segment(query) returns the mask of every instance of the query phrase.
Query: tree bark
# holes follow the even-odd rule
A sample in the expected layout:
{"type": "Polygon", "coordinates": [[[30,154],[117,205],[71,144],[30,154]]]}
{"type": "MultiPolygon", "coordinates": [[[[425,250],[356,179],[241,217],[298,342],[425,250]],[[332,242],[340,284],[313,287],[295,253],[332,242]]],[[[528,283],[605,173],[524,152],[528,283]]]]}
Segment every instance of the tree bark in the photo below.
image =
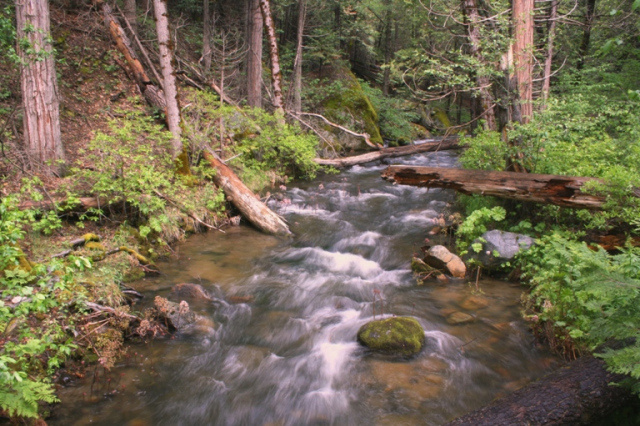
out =
{"type": "Polygon", "coordinates": [[[205,73],[209,72],[211,68],[212,57],[211,40],[211,14],[209,4],[210,0],[203,0],[203,53],[202,51],[205,73]]]}
{"type": "Polygon", "coordinates": [[[558,0],[551,0],[548,22],[547,45],[547,50],[545,60],[543,80],[542,93],[543,103],[542,108],[544,109],[550,93],[550,84],[552,69],[555,35],[556,23],[558,0]]]}
{"type": "Polygon", "coordinates": [[[586,0],[586,9],[585,14],[583,35],[581,43],[579,49],[579,59],[577,65],[578,70],[580,70],[584,67],[584,63],[589,51],[591,35],[591,32],[595,15],[596,0],[586,0]]]}
{"type": "Polygon", "coordinates": [[[248,0],[249,7],[248,30],[248,37],[247,80],[247,102],[250,107],[262,108],[262,53],[263,47],[262,43],[263,23],[259,0],[248,0]]]}
{"type": "Polygon", "coordinates": [[[269,0],[260,0],[260,6],[267,34],[271,66],[271,77],[273,89],[273,104],[276,113],[284,120],[284,106],[282,92],[282,79],[277,41],[275,26],[271,12],[269,0]]]}
{"type": "Polygon", "coordinates": [[[147,75],[132,46],[129,39],[113,14],[110,6],[106,2],[96,1],[96,3],[101,5],[105,24],[119,52],[124,56],[126,61],[132,72],[134,80],[143,95],[149,104],[163,111],[165,110],[166,104],[163,91],[159,89],[155,86],[147,75]]]}
{"type": "Polygon", "coordinates": [[[205,150],[204,157],[216,169],[216,173],[213,178],[216,185],[222,188],[227,198],[241,213],[250,223],[263,232],[276,235],[290,235],[291,233],[284,219],[275,213],[256,197],[254,193],[237,177],[233,171],[211,152],[205,150]]]}
{"type": "Polygon", "coordinates": [[[294,114],[299,114],[302,109],[301,90],[302,92],[302,72],[303,50],[303,41],[306,16],[306,0],[298,0],[298,22],[296,48],[296,55],[294,61],[293,80],[289,97],[289,104],[288,109],[293,110],[294,114]]]}
{"type": "MultiPolygon", "coordinates": [[[[467,32],[470,44],[470,54],[481,63],[485,63],[480,47],[480,42],[481,36],[477,24],[480,20],[477,8],[476,0],[463,0],[463,8],[467,21],[467,32]]],[[[485,129],[492,130],[496,130],[496,123],[494,107],[494,98],[491,92],[491,82],[489,77],[481,74],[476,73],[476,81],[480,95],[480,102],[483,110],[481,113],[484,118],[485,124],[485,129]]]]}
{"type": "Polygon", "coordinates": [[[360,155],[343,158],[333,159],[322,159],[318,158],[314,160],[317,164],[328,166],[340,168],[347,167],[379,160],[386,158],[391,158],[415,154],[425,152],[458,149],[462,147],[457,137],[451,137],[438,140],[425,142],[420,144],[389,148],[385,148],[378,151],[371,152],[360,155]]]}
{"type": "Polygon", "coordinates": [[[166,121],[169,129],[173,136],[172,145],[172,151],[174,159],[178,157],[183,152],[183,147],[181,139],[180,112],[175,74],[173,66],[173,43],[170,37],[166,0],[154,0],[154,9],[156,21],[156,30],[158,38],[159,48],[159,57],[161,68],[166,106],[166,121]]]}
{"type": "Polygon", "coordinates": [[[401,166],[390,166],[382,174],[383,178],[396,183],[424,187],[436,187],[453,189],[464,194],[479,194],[523,201],[552,204],[564,207],[592,209],[600,209],[605,201],[603,197],[583,193],[580,188],[587,182],[600,179],[588,177],[578,177],[524,173],[425,167],[401,166]]]}
{"type": "Polygon", "coordinates": [[[583,357],[531,384],[474,412],[463,416],[447,424],[451,426],[537,425],[582,425],[591,423],[629,400],[631,394],[624,388],[610,385],[610,383],[622,380],[624,376],[612,374],[606,371],[602,360],[590,357],[583,357]]]}
{"type": "Polygon", "coordinates": [[[532,77],[533,59],[533,37],[534,27],[533,22],[534,0],[513,0],[512,13],[512,17],[515,37],[514,44],[514,57],[515,73],[518,90],[518,100],[520,107],[520,121],[523,123],[528,123],[533,113],[532,95],[533,89],[532,77]]]}
{"type": "Polygon", "coordinates": [[[50,20],[48,0],[16,0],[16,21],[17,41],[16,50],[21,60],[21,79],[22,101],[24,112],[23,125],[25,142],[29,159],[33,167],[41,170],[47,175],[58,175],[62,174],[65,157],[61,138],[59,114],[59,98],[53,51],[50,39],[50,20]],[[24,49],[27,42],[28,48],[24,49]]]}

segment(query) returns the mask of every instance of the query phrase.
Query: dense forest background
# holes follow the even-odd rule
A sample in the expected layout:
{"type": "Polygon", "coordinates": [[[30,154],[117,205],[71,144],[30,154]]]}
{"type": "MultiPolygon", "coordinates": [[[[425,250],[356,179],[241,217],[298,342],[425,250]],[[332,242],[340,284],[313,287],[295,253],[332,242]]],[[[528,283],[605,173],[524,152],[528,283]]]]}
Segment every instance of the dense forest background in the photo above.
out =
{"type": "Polygon", "coordinates": [[[201,1],[125,0],[120,2],[71,0],[0,2],[0,192],[0,271],[0,405],[7,416],[40,417],[44,402],[56,401],[52,377],[71,360],[92,357],[107,369],[122,352],[124,335],[150,336],[159,333],[149,318],[129,312],[122,283],[153,270],[153,260],[169,254],[171,244],[190,232],[226,226],[239,212],[266,232],[287,233],[277,218],[265,225],[266,211],[248,213],[234,202],[255,191],[265,200],[294,178],[308,178],[324,172],[318,160],[440,136],[458,136],[467,145],[460,161],[465,168],[596,177],[586,190],[605,199],[599,211],[524,204],[485,197],[462,197],[461,206],[468,218],[458,226],[461,252],[491,225],[529,233],[540,240],[517,268],[533,290],[526,303],[526,315],[557,350],[571,358],[612,341],[627,343],[603,353],[612,370],[640,378],[639,253],[633,242],[640,232],[638,192],[640,185],[640,0],[330,0],[207,0],[201,1]],[[235,196],[225,192],[230,185],[241,190],[235,196]],[[96,316],[111,319],[97,325],[96,316]]]}

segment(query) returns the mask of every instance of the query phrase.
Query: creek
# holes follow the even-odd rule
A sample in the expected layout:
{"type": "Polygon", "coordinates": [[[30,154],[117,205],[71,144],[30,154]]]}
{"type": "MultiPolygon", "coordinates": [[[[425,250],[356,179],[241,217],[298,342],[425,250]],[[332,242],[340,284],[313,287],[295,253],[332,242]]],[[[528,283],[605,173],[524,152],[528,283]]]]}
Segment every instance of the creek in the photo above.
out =
{"type": "MultiPolygon", "coordinates": [[[[420,424],[437,425],[481,406],[543,375],[557,365],[558,360],[537,345],[520,316],[522,286],[481,278],[477,292],[475,285],[463,282],[417,285],[410,268],[411,255],[420,251],[429,230],[437,226],[440,217],[451,214],[455,195],[451,191],[390,185],[379,178],[384,165],[355,166],[339,175],[331,175],[290,187],[269,205],[287,219],[296,237],[286,239],[270,237],[244,226],[190,237],[176,248],[176,258],[159,265],[163,274],[132,284],[151,302],[156,294],[167,297],[175,284],[186,282],[201,284],[213,297],[213,301],[192,302],[190,307],[204,319],[172,337],[130,346],[128,355],[104,377],[83,380],[60,390],[62,401],[49,424],[80,425],[224,425],[420,424]],[[372,354],[356,343],[356,332],[374,317],[401,315],[414,316],[426,330],[426,345],[420,354],[405,361],[372,354]],[[473,315],[476,321],[459,325],[447,323],[447,316],[457,311],[473,315]]],[[[456,167],[456,157],[449,151],[396,159],[393,163],[445,167],[456,167]]]]}

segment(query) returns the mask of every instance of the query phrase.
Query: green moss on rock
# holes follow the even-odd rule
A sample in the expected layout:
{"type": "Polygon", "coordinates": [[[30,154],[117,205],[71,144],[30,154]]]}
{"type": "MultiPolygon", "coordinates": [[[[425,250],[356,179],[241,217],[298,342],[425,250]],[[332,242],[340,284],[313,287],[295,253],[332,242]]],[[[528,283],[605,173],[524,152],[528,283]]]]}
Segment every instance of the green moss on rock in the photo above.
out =
{"type": "Polygon", "coordinates": [[[395,355],[410,356],[417,354],[422,348],[425,340],[424,331],[422,327],[416,319],[408,317],[394,317],[392,318],[372,321],[362,326],[358,332],[357,337],[359,342],[370,349],[382,353],[395,355]]]}
{"type": "Polygon", "coordinates": [[[370,141],[375,144],[384,144],[380,131],[378,122],[379,120],[378,114],[373,105],[355,76],[350,70],[344,67],[340,67],[335,70],[335,78],[340,80],[345,85],[345,90],[326,99],[322,105],[328,118],[341,124],[349,126],[354,124],[347,122],[354,119],[364,128],[362,130],[370,136],[370,141]]]}

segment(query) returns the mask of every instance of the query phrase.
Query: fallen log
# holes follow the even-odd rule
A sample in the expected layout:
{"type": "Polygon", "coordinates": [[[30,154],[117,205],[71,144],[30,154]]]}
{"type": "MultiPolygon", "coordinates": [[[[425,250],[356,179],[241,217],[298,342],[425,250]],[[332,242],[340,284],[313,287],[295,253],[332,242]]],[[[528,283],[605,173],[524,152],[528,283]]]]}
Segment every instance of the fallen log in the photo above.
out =
{"type": "Polygon", "coordinates": [[[250,189],[238,178],[236,174],[213,153],[205,150],[204,153],[204,158],[216,169],[216,173],[213,178],[216,185],[222,188],[227,198],[240,212],[250,223],[260,230],[267,233],[277,235],[290,235],[291,233],[284,219],[268,208],[264,203],[260,201],[250,189]]]}
{"type": "Polygon", "coordinates": [[[422,187],[435,187],[452,189],[465,194],[478,194],[516,200],[552,204],[564,207],[592,209],[601,209],[604,202],[604,197],[587,194],[581,191],[581,187],[588,181],[601,181],[595,178],[587,177],[578,177],[524,173],[425,167],[403,166],[390,166],[382,174],[382,178],[396,183],[422,187]]]}
{"type": "Polygon", "coordinates": [[[314,160],[317,164],[339,168],[347,167],[379,160],[386,158],[392,158],[425,152],[447,150],[457,149],[462,147],[457,137],[448,137],[446,138],[429,140],[419,144],[399,147],[385,148],[375,151],[355,156],[335,159],[323,159],[317,158],[314,160]]]}
{"type": "Polygon", "coordinates": [[[570,425],[588,424],[625,403],[630,397],[630,392],[622,387],[609,385],[621,380],[625,377],[607,372],[603,361],[592,357],[583,357],[549,374],[543,378],[500,399],[494,401],[487,406],[458,418],[446,425],[453,426],[536,425],[570,425]]]}

